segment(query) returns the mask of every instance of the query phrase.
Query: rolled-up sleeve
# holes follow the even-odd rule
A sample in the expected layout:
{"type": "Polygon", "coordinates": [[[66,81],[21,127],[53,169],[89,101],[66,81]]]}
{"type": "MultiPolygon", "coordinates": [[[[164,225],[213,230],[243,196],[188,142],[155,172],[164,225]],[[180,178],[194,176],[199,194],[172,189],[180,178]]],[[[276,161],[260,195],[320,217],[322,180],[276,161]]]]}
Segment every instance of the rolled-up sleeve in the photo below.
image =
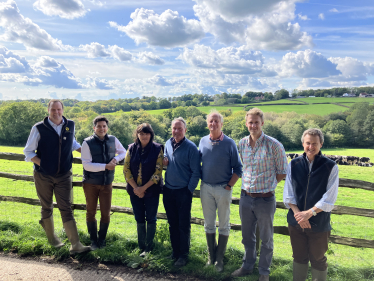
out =
{"type": "Polygon", "coordinates": [[[36,152],[40,138],[40,134],[36,126],[33,126],[30,133],[28,140],[25,147],[23,151],[25,155],[25,161],[27,162],[31,162],[31,159],[36,156],[37,156],[36,152]]]}
{"type": "Polygon", "coordinates": [[[126,155],[126,150],[121,143],[116,137],[115,139],[115,144],[116,152],[114,152],[118,155],[114,157],[116,159],[117,163],[124,159],[126,155]]]}
{"type": "Polygon", "coordinates": [[[294,191],[292,185],[292,180],[291,182],[292,177],[291,172],[291,163],[289,163],[287,169],[287,176],[286,176],[284,188],[283,193],[283,200],[284,204],[288,209],[290,208],[289,204],[292,204],[297,205],[297,203],[294,195],[294,191]]]}
{"type": "Polygon", "coordinates": [[[334,205],[337,199],[339,183],[339,172],[338,167],[339,166],[335,165],[332,170],[329,177],[327,186],[326,190],[327,190],[322,197],[314,206],[326,212],[330,212],[334,209],[334,205]]]}
{"type": "Polygon", "coordinates": [[[275,154],[275,158],[276,174],[287,174],[287,168],[288,162],[284,147],[283,146],[282,144],[278,142],[275,146],[274,149],[275,154]]]}
{"type": "Polygon", "coordinates": [[[235,143],[233,145],[231,159],[231,166],[233,170],[233,173],[240,177],[242,176],[242,172],[243,166],[241,162],[240,156],[237,147],[235,143]]]}

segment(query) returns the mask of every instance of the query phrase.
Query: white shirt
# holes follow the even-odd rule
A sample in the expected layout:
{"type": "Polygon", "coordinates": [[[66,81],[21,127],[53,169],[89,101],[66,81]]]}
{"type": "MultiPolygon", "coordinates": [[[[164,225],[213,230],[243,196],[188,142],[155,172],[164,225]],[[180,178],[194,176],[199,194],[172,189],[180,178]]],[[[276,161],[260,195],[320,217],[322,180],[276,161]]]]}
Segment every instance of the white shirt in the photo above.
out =
{"type": "MultiPolygon", "coordinates": [[[[106,164],[100,163],[92,163],[92,157],[89,146],[88,145],[86,141],[84,141],[82,145],[81,154],[81,158],[83,166],[86,171],[92,172],[96,172],[105,171],[105,168],[106,164]]],[[[117,154],[118,155],[113,158],[116,159],[117,163],[125,158],[126,154],[126,150],[115,136],[115,150],[116,148],[115,154],[117,154]]]]}
{"type": "MultiPolygon", "coordinates": [[[[339,182],[338,167],[339,166],[335,165],[332,170],[329,177],[326,190],[327,190],[319,201],[314,206],[326,212],[331,212],[333,209],[337,198],[339,182]]],[[[292,204],[297,205],[292,184],[291,169],[291,163],[288,164],[287,174],[284,187],[283,198],[283,202],[288,209],[291,207],[287,204],[292,204]]],[[[307,158],[309,165],[309,171],[311,171],[313,163],[307,158]]]]}
{"type": "MultiPolygon", "coordinates": [[[[34,125],[31,130],[28,140],[25,147],[23,151],[25,155],[25,161],[30,162],[33,157],[37,156],[36,151],[38,147],[38,143],[40,139],[40,134],[38,130],[35,125],[34,125]]],[[[62,124],[57,125],[51,121],[48,116],[48,121],[51,126],[52,126],[59,136],[61,136],[61,131],[63,126],[65,122],[63,118],[62,120],[62,124]]],[[[73,142],[72,151],[79,149],[81,147],[79,143],[77,142],[75,138],[74,137],[73,142]]]]}

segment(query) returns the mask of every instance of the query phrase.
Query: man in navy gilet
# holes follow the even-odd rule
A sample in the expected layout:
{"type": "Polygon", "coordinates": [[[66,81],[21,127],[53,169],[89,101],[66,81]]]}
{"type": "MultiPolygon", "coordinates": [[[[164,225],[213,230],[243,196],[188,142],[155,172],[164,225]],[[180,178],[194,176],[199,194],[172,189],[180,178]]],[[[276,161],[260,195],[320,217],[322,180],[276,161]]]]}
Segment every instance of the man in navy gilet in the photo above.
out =
{"type": "Polygon", "coordinates": [[[322,155],[320,149],[323,145],[324,139],[322,132],[318,129],[308,129],[303,134],[301,139],[304,149],[304,154],[294,159],[289,163],[286,180],[284,188],[283,200],[286,206],[289,210],[287,217],[288,226],[293,252],[293,280],[298,281],[305,281],[308,273],[308,263],[311,262],[312,281],[325,281],[327,277],[327,259],[325,255],[328,248],[328,242],[331,230],[330,215],[337,197],[339,181],[338,168],[335,162],[322,155]]]}
{"type": "Polygon", "coordinates": [[[114,177],[116,164],[125,158],[126,151],[118,139],[114,136],[107,134],[108,130],[108,119],[103,116],[97,116],[93,121],[93,125],[94,134],[83,141],[82,146],[81,157],[84,170],[83,173],[83,187],[86,199],[86,207],[87,211],[86,216],[87,227],[90,235],[91,245],[92,250],[106,246],[105,240],[110,221],[110,217],[112,193],[112,184],[114,177]],[[97,229],[97,222],[95,218],[98,200],[99,198],[101,215],[99,233],[97,229]]]}
{"type": "Polygon", "coordinates": [[[72,151],[76,150],[80,152],[81,148],[79,143],[75,139],[75,129],[74,122],[63,117],[63,105],[60,100],[52,99],[48,104],[48,110],[49,116],[32,127],[27,143],[24,149],[25,161],[30,161],[34,163],[34,180],[38,197],[39,197],[41,205],[41,218],[40,222],[46,233],[49,243],[58,249],[64,245],[59,239],[54,231],[53,212],[53,194],[55,194],[56,199],[66,233],[71,244],[70,253],[72,254],[85,252],[91,250],[89,246],[83,246],[80,242],[76,225],[71,207],[72,172],[71,171],[73,158],[72,151]]]}

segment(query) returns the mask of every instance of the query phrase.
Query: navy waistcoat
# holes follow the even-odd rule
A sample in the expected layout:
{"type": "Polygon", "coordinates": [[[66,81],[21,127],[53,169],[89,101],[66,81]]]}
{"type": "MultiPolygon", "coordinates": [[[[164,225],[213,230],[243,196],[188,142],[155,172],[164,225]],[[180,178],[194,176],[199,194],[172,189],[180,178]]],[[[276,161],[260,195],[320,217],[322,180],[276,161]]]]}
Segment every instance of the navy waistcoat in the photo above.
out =
{"type": "MultiPolygon", "coordinates": [[[[323,196],[326,193],[328,180],[332,170],[336,163],[324,156],[319,151],[319,154],[315,156],[311,171],[309,171],[309,164],[305,153],[301,156],[296,158],[291,161],[291,174],[292,178],[291,180],[294,193],[298,208],[302,211],[311,209],[323,196]]],[[[309,220],[313,232],[323,232],[331,230],[330,217],[331,212],[323,212],[323,211],[312,217],[309,220]]],[[[292,209],[289,209],[287,216],[287,221],[289,224],[294,226],[298,224],[294,216],[292,209]]]]}
{"type": "MultiPolygon", "coordinates": [[[[136,144],[134,143],[129,145],[129,152],[131,156],[130,163],[130,171],[136,183],[137,181],[139,169],[140,162],[141,164],[142,185],[146,184],[151,178],[155,171],[158,156],[161,150],[163,150],[163,145],[154,142],[150,142],[143,150],[140,144],[136,144]]],[[[154,184],[147,189],[145,193],[145,197],[149,197],[156,196],[161,193],[163,185],[162,175],[157,184],[154,184]]],[[[131,195],[135,195],[133,191],[133,187],[129,184],[127,184],[127,192],[131,195]]]]}
{"type": "Polygon", "coordinates": [[[73,160],[72,149],[74,137],[74,122],[63,117],[64,123],[62,127],[61,134],[60,136],[50,124],[47,116],[43,121],[38,123],[35,125],[38,130],[40,137],[36,153],[40,160],[40,165],[34,164],[34,170],[46,175],[53,176],[62,175],[71,170],[73,160]]]}
{"type": "MultiPolygon", "coordinates": [[[[96,163],[107,164],[115,157],[115,150],[116,152],[115,143],[115,137],[110,135],[105,135],[104,140],[100,140],[96,134],[93,135],[85,139],[85,140],[89,147],[92,158],[92,163],[96,163]]],[[[83,168],[83,182],[98,185],[107,185],[113,183],[115,170],[109,170],[94,172],[87,171],[83,168]]]]}

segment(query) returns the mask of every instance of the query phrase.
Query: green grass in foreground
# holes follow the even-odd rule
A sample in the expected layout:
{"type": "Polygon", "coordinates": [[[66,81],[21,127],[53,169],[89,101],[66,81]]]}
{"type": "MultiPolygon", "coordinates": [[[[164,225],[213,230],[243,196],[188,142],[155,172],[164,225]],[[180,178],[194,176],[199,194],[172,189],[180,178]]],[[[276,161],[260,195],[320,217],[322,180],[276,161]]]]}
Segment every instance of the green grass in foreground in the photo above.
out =
{"type": "MultiPolygon", "coordinates": [[[[192,225],[190,263],[184,268],[179,270],[173,267],[171,262],[164,258],[171,252],[166,221],[160,220],[155,250],[144,260],[139,259],[136,238],[136,224],[133,216],[119,213],[113,213],[108,238],[108,247],[85,255],[78,255],[78,259],[91,261],[112,262],[126,265],[146,270],[175,273],[180,271],[198,277],[222,280],[229,277],[232,271],[240,266],[243,253],[243,248],[240,231],[232,231],[225,257],[225,271],[221,274],[216,273],[212,267],[204,268],[207,256],[204,230],[202,226],[192,225]]],[[[53,255],[57,260],[67,258],[69,245],[59,217],[59,211],[55,208],[55,220],[57,233],[68,245],[57,251],[48,245],[44,232],[38,223],[40,212],[40,207],[17,203],[7,202],[0,202],[0,251],[9,252],[17,252],[22,255],[53,255]]],[[[330,243],[328,256],[329,270],[329,280],[374,280],[374,249],[355,248],[330,243]]],[[[374,226],[372,218],[344,215],[332,215],[333,234],[342,236],[365,239],[374,240],[374,226]]],[[[274,238],[275,248],[271,276],[271,280],[292,280],[292,252],[288,236],[275,234],[274,238]]],[[[340,205],[370,209],[374,209],[374,192],[356,189],[340,188],[336,204],[340,205]]],[[[33,183],[0,178],[0,195],[18,196],[38,199],[33,183]]],[[[374,182],[373,168],[349,166],[339,166],[341,177],[364,180],[374,182]]],[[[32,174],[32,163],[14,161],[0,160],[0,171],[18,174],[32,174]]],[[[89,239],[86,228],[84,211],[75,211],[75,216],[82,240],[85,244],[89,244],[89,239]]],[[[131,207],[130,200],[125,190],[113,190],[113,205],[131,207]]],[[[286,210],[278,209],[275,215],[274,225],[286,225],[286,210]]],[[[193,198],[192,216],[203,218],[201,204],[199,199],[193,198]]],[[[85,203],[84,193],[81,187],[74,187],[74,203],[85,203]]],[[[238,205],[231,205],[231,223],[240,224],[238,205]]],[[[73,164],[74,180],[81,181],[82,165],[73,164]]],[[[115,177],[115,182],[124,182],[121,167],[117,167],[115,177]]],[[[278,186],[276,192],[277,201],[282,201],[283,181],[278,186]]],[[[240,180],[234,187],[233,197],[240,197],[240,180]]],[[[255,275],[241,280],[257,280],[259,272],[255,271],[255,275]]],[[[165,213],[161,198],[160,198],[159,213],[165,213]]],[[[13,151],[9,147],[7,151],[15,152],[18,148],[13,151]]],[[[344,154],[337,151],[331,154],[344,154]]],[[[362,150],[363,154],[370,150],[362,150]]]]}

